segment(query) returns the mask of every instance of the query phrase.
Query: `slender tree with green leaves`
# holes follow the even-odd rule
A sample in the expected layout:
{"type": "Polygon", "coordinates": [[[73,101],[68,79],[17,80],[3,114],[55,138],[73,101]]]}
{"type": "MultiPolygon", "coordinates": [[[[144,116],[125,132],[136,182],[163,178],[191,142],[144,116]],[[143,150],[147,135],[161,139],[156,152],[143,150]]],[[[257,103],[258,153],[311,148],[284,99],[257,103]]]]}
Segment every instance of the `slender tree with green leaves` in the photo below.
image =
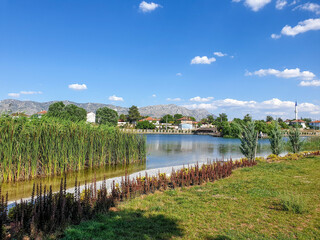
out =
{"type": "Polygon", "coordinates": [[[165,115],[160,119],[160,123],[171,123],[175,121],[173,120],[175,120],[173,116],[169,114],[166,115],[165,115]]]}
{"type": "Polygon", "coordinates": [[[255,129],[255,125],[253,121],[249,122],[245,125],[242,126],[242,133],[240,137],[241,142],[240,149],[243,155],[248,159],[252,161],[254,160],[256,156],[256,152],[258,139],[258,134],[256,130],[255,129]]]}
{"type": "Polygon", "coordinates": [[[134,105],[130,107],[128,113],[128,119],[130,122],[131,123],[135,122],[140,119],[141,115],[140,117],[140,113],[137,106],[134,105]]]}
{"type": "Polygon", "coordinates": [[[246,114],[243,119],[244,122],[251,122],[252,120],[252,118],[250,114],[246,114]]]}
{"type": "Polygon", "coordinates": [[[271,147],[272,153],[276,155],[278,155],[282,152],[284,144],[283,139],[283,134],[278,123],[276,121],[274,127],[269,133],[269,139],[271,147]]]}
{"type": "Polygon", "coordinates": [[[303,142],[300,137],[300,133],[298,124],[296,124],[293,129],[292,128],[289,132],[288,138],[289,136],[289,140],[293,153],[297,153],[301,150],[303,143],[303,142]]]}

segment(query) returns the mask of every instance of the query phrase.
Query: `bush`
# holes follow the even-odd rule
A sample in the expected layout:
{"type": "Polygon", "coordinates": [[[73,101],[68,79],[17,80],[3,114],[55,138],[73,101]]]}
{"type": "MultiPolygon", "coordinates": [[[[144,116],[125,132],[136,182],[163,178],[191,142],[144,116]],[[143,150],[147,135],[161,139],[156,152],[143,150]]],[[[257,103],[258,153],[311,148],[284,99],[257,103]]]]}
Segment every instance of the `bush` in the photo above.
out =
{"type": "Polygon", "coordinates": [[[113,126],[117,126],[118,120],[118,113],[114,110],[111,109],[107,107],[105,107],[97,109],[96,114],[96,123],[103,124],[108,124],[113,126]]]}
{"type": "Polygon", "coordinates": [[[279,204],[281,208],[281,210],[286,211],[292,212],[296,214],[300,214],[308,212],[307,205],[303,198],[301,196],[297,195],[294,195],[284,194],[280,196],[280,200],[279,204]]]}
{"type": "Polygon", "coordinates": [[[66,105],[65,106],[63,102],[57,102],[50,105],[48,110],[47,117],[52,117],[65,120],[69,120],[73,122],[76,122],[85,121],[87,116],[87,113],[85,109],[78,107],[77,106],[73,104],[66,105]]]}

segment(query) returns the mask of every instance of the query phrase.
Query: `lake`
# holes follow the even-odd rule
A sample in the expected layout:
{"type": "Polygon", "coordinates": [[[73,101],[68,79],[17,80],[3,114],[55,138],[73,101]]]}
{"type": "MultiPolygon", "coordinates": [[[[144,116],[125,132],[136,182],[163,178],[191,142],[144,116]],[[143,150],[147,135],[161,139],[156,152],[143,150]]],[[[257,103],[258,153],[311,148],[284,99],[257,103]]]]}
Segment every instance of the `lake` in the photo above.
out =
{"type": "MultiPolygon", "coordinates": [[[[208,160],[236,158],[241,158],[243,156],[239,149],[240,143],[240,139],[221,138],[203,135],[155,135],[151,134],[147,136],[147,157],[146,168],[148,169],[180,165],[199,162],[207,162],[208,160]]],[[[266,156],[271,154],[270,144],[268,139],[259,139],[258,143],[257,154],[259,156],[266,156]]]]}
{"type": "MultiPolygon", "coordinates": [[[[85,181],[90,182],[95,177],[97,181],[101,180],[105,177],[110,178],[124,175],[126,171],[128,174],[147,169],[174,166],[199,162],[207,162],[208,160],[236,158],[243,157],[239,149],[240,139],[228,139],[202,135],[157,135],[151,134],[147,136],[147,161],[143,164],[131,165],[126,167],[122,166],[112,167],[102,167],[98,169],[89,169],[77,172],[67,174],[67,186],[70,187],[74,186],[75,179],[84,184],[85,181]]],[[[54,191],[59,191],[61,176],[34,179],[29,181],[10,183],[2,183],[2,192],[8,192],[9,200],[17,200],[31,196],[33,183],[38,184],[41,182],[44,185],[52,185],[54,191]]],[[[268,156],[271,152],[268,139],[260,139],[257,151],[257,156],[268,156]]]]}

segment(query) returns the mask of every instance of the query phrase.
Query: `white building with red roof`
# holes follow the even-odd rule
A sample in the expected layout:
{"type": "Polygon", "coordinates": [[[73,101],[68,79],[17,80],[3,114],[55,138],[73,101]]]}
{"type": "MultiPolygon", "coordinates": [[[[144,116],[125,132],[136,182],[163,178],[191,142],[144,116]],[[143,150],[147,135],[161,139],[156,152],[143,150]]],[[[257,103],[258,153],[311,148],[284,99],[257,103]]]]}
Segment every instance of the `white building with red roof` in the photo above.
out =
{"type": "Polygon", "coordinates": [[[152,118],[153,117],[149,117],[139,120],[139,122],[146,121],[147,121],[156,125],[159,125],[160,121],[160,119],[152,118]]]}
{"type": "Polygon", "coordinates": [[[315,129],[320,129],[320,120],[315,120],[317,121],[313,121],[309,123],[310,126],[315,129]]]}

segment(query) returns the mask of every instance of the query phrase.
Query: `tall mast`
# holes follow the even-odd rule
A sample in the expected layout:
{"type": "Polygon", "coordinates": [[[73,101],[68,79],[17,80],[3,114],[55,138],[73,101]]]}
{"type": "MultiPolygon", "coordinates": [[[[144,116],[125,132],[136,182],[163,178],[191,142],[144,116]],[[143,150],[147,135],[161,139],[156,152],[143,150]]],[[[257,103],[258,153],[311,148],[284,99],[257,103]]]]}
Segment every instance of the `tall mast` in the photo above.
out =
{"type": "Polygon", "coordinates": [[[298,105],[296,100],[295,105],[295,120],[298,120],[298,105]]]}

